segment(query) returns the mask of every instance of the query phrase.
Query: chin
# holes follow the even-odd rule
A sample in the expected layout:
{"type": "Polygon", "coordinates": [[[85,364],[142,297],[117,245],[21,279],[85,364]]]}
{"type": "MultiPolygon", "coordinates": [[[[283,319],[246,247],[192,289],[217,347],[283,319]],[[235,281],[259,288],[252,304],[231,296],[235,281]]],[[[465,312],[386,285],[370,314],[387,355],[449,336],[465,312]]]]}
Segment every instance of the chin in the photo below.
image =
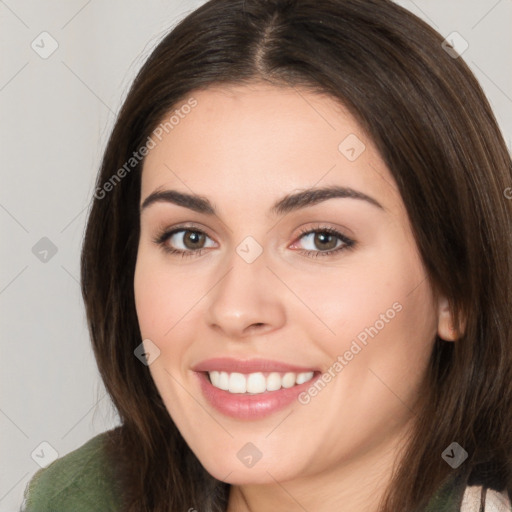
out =
{"type": "Polygon", "coordinates": [[[251,467],[244,467],[244,464],[236,457],[234,463],[230,464],[225,461],[225,454],[219,454],[219,458],[200,461],[207,472],[216,479],[234,485],[249,485],[272,484],[276,481],[286,481],[298,477],[296,464],[294,469],[277,464],[270,464],[262,458],[251,467]],[[219,459],[224,458],[224,463],[219,464],[219,459]]]}

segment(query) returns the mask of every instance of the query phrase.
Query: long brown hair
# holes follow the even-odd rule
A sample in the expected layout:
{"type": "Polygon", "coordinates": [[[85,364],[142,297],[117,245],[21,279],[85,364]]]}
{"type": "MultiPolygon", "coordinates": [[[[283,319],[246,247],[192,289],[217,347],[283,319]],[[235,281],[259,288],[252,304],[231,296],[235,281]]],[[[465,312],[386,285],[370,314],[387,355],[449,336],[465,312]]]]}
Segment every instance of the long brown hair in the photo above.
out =
{"type": "Polygon", "coordinates": [[[226,511],[229,485],[210,476],[191,452],[168,414],[148,370],[132,353],[141,341],[134,301],[133,281],[139,235],[140,182],[143,160],[126,165],[164,118],[198,90],[214,84],[241,84],[264,80],[278,86],[303,88],[339,99],[369,133],[397,183],[433,290],[447,297],[461,335],[454,344],[437,338],[415,413],[416,426],[411,441],[397,465],[394,478],[380,508],[382,512],[421,510],[439,487],[457,472],[464,471],[469,484],[482,484],[498,490],[512,489],[512,268],[512,201],[505,196],[512,185],[511,161],[493,113],[477,81],[461,58],[448,54],[441,45],[444,38],[417,17],[388,0],[211,0],[179,23],[155,49],[138,74],[123,105],[106,148],[87,225],[81,261],[82,290],[94,350],[101,375],[123,424],[111,433],[111,450],[117,461],[126,511],[226,511]],[[452,469],[440,455],[454,441],[470,454],[460,469],[452,469]]]}

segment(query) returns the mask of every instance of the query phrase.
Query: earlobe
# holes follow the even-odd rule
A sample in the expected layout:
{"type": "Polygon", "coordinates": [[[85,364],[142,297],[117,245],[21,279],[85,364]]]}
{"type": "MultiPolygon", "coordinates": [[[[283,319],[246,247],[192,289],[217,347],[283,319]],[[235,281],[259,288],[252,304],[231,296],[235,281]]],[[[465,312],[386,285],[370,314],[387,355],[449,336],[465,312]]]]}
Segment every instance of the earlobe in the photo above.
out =
{"type": "Polygon", "coordinates": [[[441,297],[438,302],[438,322],[437,333],[440,338],[446,341],[456,341],[460,336],[454,326],[453,316],[450,310],[448,301],[445,297],[441,297]]]}

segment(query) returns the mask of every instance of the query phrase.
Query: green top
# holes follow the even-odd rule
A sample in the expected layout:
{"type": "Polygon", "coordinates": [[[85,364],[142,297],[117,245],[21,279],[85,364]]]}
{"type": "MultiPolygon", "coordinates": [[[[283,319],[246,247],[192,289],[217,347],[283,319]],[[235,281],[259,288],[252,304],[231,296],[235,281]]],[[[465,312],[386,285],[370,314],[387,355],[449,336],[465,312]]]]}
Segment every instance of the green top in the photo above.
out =
{"type": "MultiPolygon", "coordinates": [[[[46,468],[39,470],[29,483],[25,491],[25,502],[23,512],[118,512],[120,508],[120,491],[116,487],[112,464],[108,463],[104,448],[106,432],[96,436],[74,451],[55,461],[46,468]]],[[[429,503],[424,512],[458,512],[465,488],[464,481],[452,479],[449,483],[442,487],[429,503]]]]}
{"type": "Polygon", "coordinates": [[[25,491],[24,512],[119,512],[120,495],[115,485],[115,479],[112,466],[107,462],[104,450],[105,432],[96,436],[77,449],[52,463],[47,467],[39,470],[29,483],[25,491]]]}

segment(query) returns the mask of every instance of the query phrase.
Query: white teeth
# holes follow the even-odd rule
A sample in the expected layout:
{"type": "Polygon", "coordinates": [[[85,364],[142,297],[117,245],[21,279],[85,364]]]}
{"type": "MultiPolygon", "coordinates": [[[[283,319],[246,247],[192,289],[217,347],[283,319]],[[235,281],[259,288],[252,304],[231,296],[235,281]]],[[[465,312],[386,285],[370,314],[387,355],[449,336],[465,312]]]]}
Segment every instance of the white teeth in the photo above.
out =
{"type": "Polygon", "coordinates": [[[305,372],[297,375],[296,382],[296,384],[302,384],[310,380],[313,376],[313,372],[305,372]]]}
{"type": "Polygon", "coordinates": [[[210,380],[213,386],[231,393],[240,394],[246,393],[255,394],[263,393],[266,391],[276,391],[282,388],[290,388],[297,384],[302,384],[312,379],[314,374],[312,371],[299,373],[287,372],[283,374],[276,372],[270,372],[266,378],[263,373],[259,372],[248,374],[243,374],[235,372],[231,373],[220,371],[210,371],[209,374],[210,380]]]}
{"type": "Polygon", "coordinates": [[[229,375],[225,372],[213,371],[209,373],[212,384],[220,389],[224,390],[228,390],[229,388],[229,375]]]}
{"type": "Polygon", "coordinates": [[[223,390],[228,390],[229,388],[229,375],[225,372],[218,372],[220,373],[218,381],[218,387],[223,390]]]}
{"type": "Polygon", "coordinates": [[[219,387],[219,371],[213,371],[209,372],[210,381],[217,387],[219,387]]]}
{"type": "Polygon", "coordinates": [[[229,391],[232,393],[245,393],[247,389],[247,380],[243,374],[234,372],[230,374],[229,379],[229,391]]]}
{"type": "Polygon", "coordinates": [[[266,387],[267,391],[275,391],[280,389],[281,387],[281,376],[278,372],[273,372],[268,375],[267,380],[267,385],[266,387]]]}
{"type": "Polygon", "coordinates": [[[251,373],[247,378],[247,382],[246,391],[249,393],[261,393],[266,391],[266,379],[262,373],[251,373]]]}
{"type": "Polygon", "coordinates": [[[296,376],[295,373],[289,372],[290,373],[286,373],[282,379],[282,387],[287,388],[289,388],[295,385],[296,376]]]}

